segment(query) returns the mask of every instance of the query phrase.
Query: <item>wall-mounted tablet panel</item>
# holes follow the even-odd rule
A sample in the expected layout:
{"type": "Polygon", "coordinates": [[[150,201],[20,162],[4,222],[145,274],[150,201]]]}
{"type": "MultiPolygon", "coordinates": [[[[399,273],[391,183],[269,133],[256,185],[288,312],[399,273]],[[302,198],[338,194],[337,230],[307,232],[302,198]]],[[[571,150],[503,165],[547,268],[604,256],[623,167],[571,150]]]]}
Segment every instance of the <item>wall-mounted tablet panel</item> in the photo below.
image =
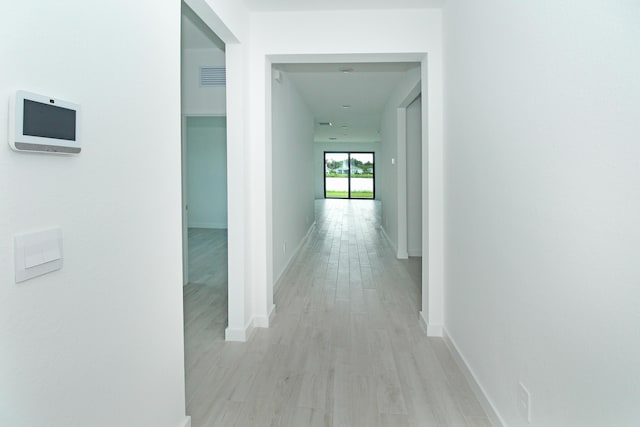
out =
{"type": "Polygon", "coordinates": [[[15,95],[11,97],[9,108],[9,143],[12,148],[17,151],[45,152],[50,153],[80,153],[81,145],[79,129],[80,106],[74,103],[46,96],[24,91],[17,91],[15,95]]]}

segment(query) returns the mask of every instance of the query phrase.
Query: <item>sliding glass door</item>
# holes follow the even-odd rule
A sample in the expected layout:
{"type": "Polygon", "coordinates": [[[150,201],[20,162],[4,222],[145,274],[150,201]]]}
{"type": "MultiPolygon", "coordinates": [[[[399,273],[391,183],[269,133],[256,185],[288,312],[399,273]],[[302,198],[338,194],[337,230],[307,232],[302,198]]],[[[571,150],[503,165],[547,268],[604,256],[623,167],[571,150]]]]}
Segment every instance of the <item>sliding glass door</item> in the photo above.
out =
{"type": "Polygon", "coordinates": [[[366,199],[374,199],[375,195],[374,170],[374,152],[324,152],[324,159],[325,179],[324,183],[325,193],[325,198],[366,199]]]}

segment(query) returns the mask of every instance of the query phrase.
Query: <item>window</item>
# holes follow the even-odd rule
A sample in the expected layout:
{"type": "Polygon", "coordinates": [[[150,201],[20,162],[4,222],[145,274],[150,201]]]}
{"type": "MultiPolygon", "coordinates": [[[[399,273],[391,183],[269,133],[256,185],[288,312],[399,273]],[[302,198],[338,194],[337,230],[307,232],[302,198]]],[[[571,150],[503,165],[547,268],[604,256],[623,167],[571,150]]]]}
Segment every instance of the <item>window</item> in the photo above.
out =
{"type": "Polygon", "coordinates": [[[375,199],[374,166],[374,152],[324,152],[324,159],[325,181],[324,179],[325,198],[364,199],[375,199]]]}

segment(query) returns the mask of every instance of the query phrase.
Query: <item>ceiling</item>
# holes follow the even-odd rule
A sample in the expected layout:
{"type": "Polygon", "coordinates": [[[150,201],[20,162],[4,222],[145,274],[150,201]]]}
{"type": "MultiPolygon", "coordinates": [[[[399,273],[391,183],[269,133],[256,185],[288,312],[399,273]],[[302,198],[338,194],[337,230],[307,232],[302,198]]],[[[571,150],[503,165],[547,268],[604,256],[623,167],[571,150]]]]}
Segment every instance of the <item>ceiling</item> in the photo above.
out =
{"type": "Polygon", "coordinates": [[[216,47],[224,51],[224,44],[208,26],[183,2],[182,5],[181,30],[182,44],[182,48],[187,49],[212,48],[216,47]]]}
{"type": "Polygon", "coordinates": [[[245,0],[246,6],[253,11],[299,11],[322,10],[349,10],[372,9],[406,9],[429,8],[441,8],[445,0],[345,0],[245,0]]]}
{"type": "Polygon", "coordinates": [[[399,83],[409,69],[420,67],[419,63],[406,63],[367,63],[335,64],[275,64],[274,68],[283,71],[283,78],[291,79],[312,112],[315,120],[314,142],[380,142],[379,130],[381,114],[390,94],[399,83]],[[321,124],[329,121],[331,125],[321,124]]]}
{"type": "MultiPolygon", "coordinates": [[[[283,71],[283,77],[291,80],[298,89],[313,114],[316,123],[314,141],[319,142],[376,142],[380,140],[380,117],[385,104],[390,94],[410,68],[420,67],[419,63],[403,62],[387,63],[276,64],[273,67],[283,71]],[[318,124],[330,122],[331,126],[318,124]]],[[[338,1],[294,0],[246,0],[248,4],[259,5],[263,10],[306,9],[334,9],[347,5],[352,8],[408,7],[418,5],[423,6],[438,3],[434,0],[399,0],[390,5],[378,0],[342,0],[338,1]]],[[[189,49],[218,48],[224,50],[224,44],[215,34],[189,7],[182,3],[182,48],[189,49]]]]}

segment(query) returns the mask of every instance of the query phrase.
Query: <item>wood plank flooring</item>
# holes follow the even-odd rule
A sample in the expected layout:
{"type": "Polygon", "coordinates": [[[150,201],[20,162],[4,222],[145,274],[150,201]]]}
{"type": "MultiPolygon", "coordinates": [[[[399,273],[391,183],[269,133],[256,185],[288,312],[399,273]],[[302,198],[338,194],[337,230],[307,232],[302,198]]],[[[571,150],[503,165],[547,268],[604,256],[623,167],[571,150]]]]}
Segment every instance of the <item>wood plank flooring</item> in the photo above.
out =
{"type": "Polygon", "coordinates": [[[191,283],[185,287],[185,336],[187,413],[192,416],[192,426],[380,426],[490,426],[489,421],[441,339],[426,337],[418,321],[420,294],[420,259],[397,261],[379,228],[379,204],[374,201],[325,200],[316,202],[316,226],[278,285],[275,296],[276,314],[272,328],[257,330],[248,343],[228,343],[223,341],[226,312],[226,284],[214,283],[215,273],[202,273],[202,284],[191,283]]]}

